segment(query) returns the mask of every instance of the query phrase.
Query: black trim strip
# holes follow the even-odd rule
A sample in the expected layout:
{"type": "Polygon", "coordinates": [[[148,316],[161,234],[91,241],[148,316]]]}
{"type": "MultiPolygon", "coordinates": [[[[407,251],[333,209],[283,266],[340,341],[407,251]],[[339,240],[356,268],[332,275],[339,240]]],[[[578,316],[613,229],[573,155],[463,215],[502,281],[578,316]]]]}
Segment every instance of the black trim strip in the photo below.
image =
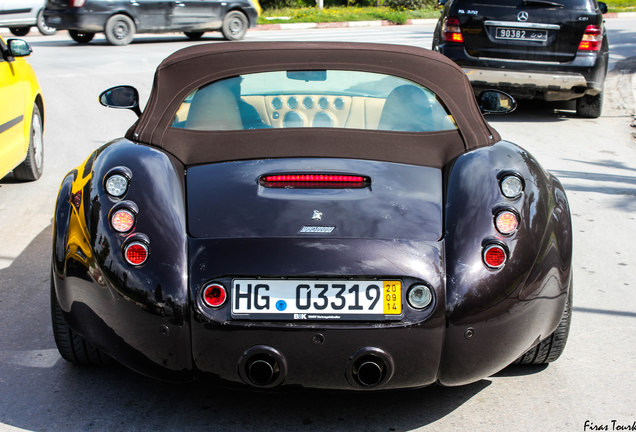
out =
{"type": "Polygon", "coordinates": [[[21,115],[20,116],[6,123],[2,124],[0,124],[0,133],[2,133],[8,130],[14,126],[22,122],[25,116],[21,115]]]}
{"type": "Polygon", "coordinates": [[[28,8],[24,9],[17,9],[0,11],[0,15],[14,14],[27,13],[31,12],[32,8],[28,8]]]}

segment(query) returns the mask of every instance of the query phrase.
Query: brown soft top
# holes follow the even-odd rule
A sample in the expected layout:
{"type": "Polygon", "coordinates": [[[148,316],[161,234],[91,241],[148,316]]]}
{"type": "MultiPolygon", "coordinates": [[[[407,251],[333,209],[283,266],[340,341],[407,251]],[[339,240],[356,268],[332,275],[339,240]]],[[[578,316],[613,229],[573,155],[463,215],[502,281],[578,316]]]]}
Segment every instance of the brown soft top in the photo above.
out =
{"type": "Polygon", "coordinates": [[[227,42],[191,46],[176,52],[168,57],[158,66],[148,104],[137,123],[128,131],[127,138],[167,150],[187,165],[234,160],[287,157],[334,157],[368,159],[441,167],[464,152],[492,144],[500,140],[498,133],[485,121],[478,107],[468,80],[461,68],[441,54],[417,47],[383,44],[336,42],[227,42]],[[428,88],[438,95],[456,121],[459,130],[432,132],[404,132],[327,128],[303,128],[224,131],[205,131],[171,128],[175,114],[187,95],[206,84],[228,77],[251,73],[285,70],[325,70],[349,70],[380,73],[405,78],[428,88]]]}

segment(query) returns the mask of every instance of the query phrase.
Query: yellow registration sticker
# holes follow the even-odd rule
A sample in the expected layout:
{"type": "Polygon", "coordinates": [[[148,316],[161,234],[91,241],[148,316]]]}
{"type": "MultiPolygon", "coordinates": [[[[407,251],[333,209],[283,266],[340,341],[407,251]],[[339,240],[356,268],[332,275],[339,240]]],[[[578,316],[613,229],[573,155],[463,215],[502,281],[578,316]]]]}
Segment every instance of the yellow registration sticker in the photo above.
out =
{"type": "Polygon", "coordinates": [[[383,281],[383,292],[384,314],[399,315],[402,313],[402,308],[401,281],[383,281]]]}

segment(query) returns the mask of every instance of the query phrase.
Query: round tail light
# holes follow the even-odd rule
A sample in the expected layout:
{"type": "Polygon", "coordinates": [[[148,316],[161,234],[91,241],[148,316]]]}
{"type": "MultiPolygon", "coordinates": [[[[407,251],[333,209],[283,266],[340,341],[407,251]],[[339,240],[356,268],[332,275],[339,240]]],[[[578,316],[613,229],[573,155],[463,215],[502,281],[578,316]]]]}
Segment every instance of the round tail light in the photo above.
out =
{"type": "Polygon", "coordinates": [[[489,268],[496,269],[502,268],[507,259],[507,255],[505,249],[501,246],[497,244],[491,244],[484,249],[483,254],[483,258],[484,262],[489,268]]]}
{"type": "Polygon", "coordinates": [[[127,209],[119,209],[111,214],[111,225],[117,232],[124,233],[130,231],[133,227],[135,223],[135,216],[133,212],[127,209]]]}
{"type": "Polygon", "coordinates": [[[503,211],[498,213],[495,219],[495,223],[497,231],[502,234],[507,235],[514,233],[517,229],[518,225],[518,220],[516,214],[510,211],[503,211]]]}
{"type": "Polygon", "coordinates": [[[523,190],[523,182],[518,176],[514,175],[508,175],[501,180],[500,187],[501,193],[507,198],[512,199],[516,199],[522,194],[523,190]]]}
{"type": "Polygon", "coordinates": [[[124,256],[126,260],[129,264],[137,266],[143,264],[147,259],[149,255],[149,250],[147,245],[143,243],[139,242],[132,242],[125,246],[124,252],[124,256]]]}
{"type": "Polygon", "coordinates": [[[128,190],[129,182],[128,178],[121,174],[112,174],[105,182],[105,188],[108,194],[114,197],[120,197],[124,195],[128,190]]]}
{"type": "Polygon", "coordinates": [[[213,308],[217,308],[223,305],[227,298],[227,292],[224,286],[220,284],[216,283],[212,283],[205,286],[202,292],[202,296],[204,303],[208,306],[213,308]]]}

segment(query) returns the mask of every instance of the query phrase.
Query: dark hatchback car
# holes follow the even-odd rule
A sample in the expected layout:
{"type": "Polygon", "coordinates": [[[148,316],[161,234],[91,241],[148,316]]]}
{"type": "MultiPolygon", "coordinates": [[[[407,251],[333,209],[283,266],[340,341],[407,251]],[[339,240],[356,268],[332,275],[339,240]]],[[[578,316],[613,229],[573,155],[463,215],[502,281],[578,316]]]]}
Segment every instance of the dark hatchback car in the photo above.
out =
{"type": "Polygon", "coordinates": [[[452,0],[444,3],[444,9],[434,33],[432,48],[448,56],[465,70],[477,94],[485,88],[498,88],[520,98],[555,101],[576,99],[576,113],[581,117],[594,118],[601,116],[604,83],[608,61],[608,42],[602,14],[608,10],[604,3],[591,0],[452,0]]]}
{"type": "Polygon", "coordinates": [[[114,45],[126,45],[133,40],[135,33],[143,32],[148,33],[183,32],[190,39],[197,40],[207,31],[221,31],[226,40],[239,40],[243,38],[248,28],[255,26],[261,10],[258,0],[128,0],[47,0],[44,16],[47,25],[62,30],[68,30],[72,39],[80,43],[89,43],[97,32],[103,32],[108,42],[114,45]]]}
{"type": "MultiPolygon", "coordinates": [[[[487,377],[512,363],[543,364],[555,360],[564,350],[571,314],[572,233],[568,203],[562,184],[523,149],[505,140],[484,120],[465,73],[445,56],[421,48],[379,44],[275,42],[198,44],[174,53],[159,65],[147,107],[140,114],[137,91],[127,85],[106,90],[99,99],[106,106],[134,109],[141,116],[123,137],[103,145],[63,179],[55,209],[51,300],[54,335],[62,357],[77,364],[100,364],[112,359],[144,374],[178,381],[206,377],[263,388],[282,386],[359,390],[466,384],[487,377]]],[[[515,105],[508,95],[491,91],[480,97],[482,111],[510,111],[515,105]]]]}

